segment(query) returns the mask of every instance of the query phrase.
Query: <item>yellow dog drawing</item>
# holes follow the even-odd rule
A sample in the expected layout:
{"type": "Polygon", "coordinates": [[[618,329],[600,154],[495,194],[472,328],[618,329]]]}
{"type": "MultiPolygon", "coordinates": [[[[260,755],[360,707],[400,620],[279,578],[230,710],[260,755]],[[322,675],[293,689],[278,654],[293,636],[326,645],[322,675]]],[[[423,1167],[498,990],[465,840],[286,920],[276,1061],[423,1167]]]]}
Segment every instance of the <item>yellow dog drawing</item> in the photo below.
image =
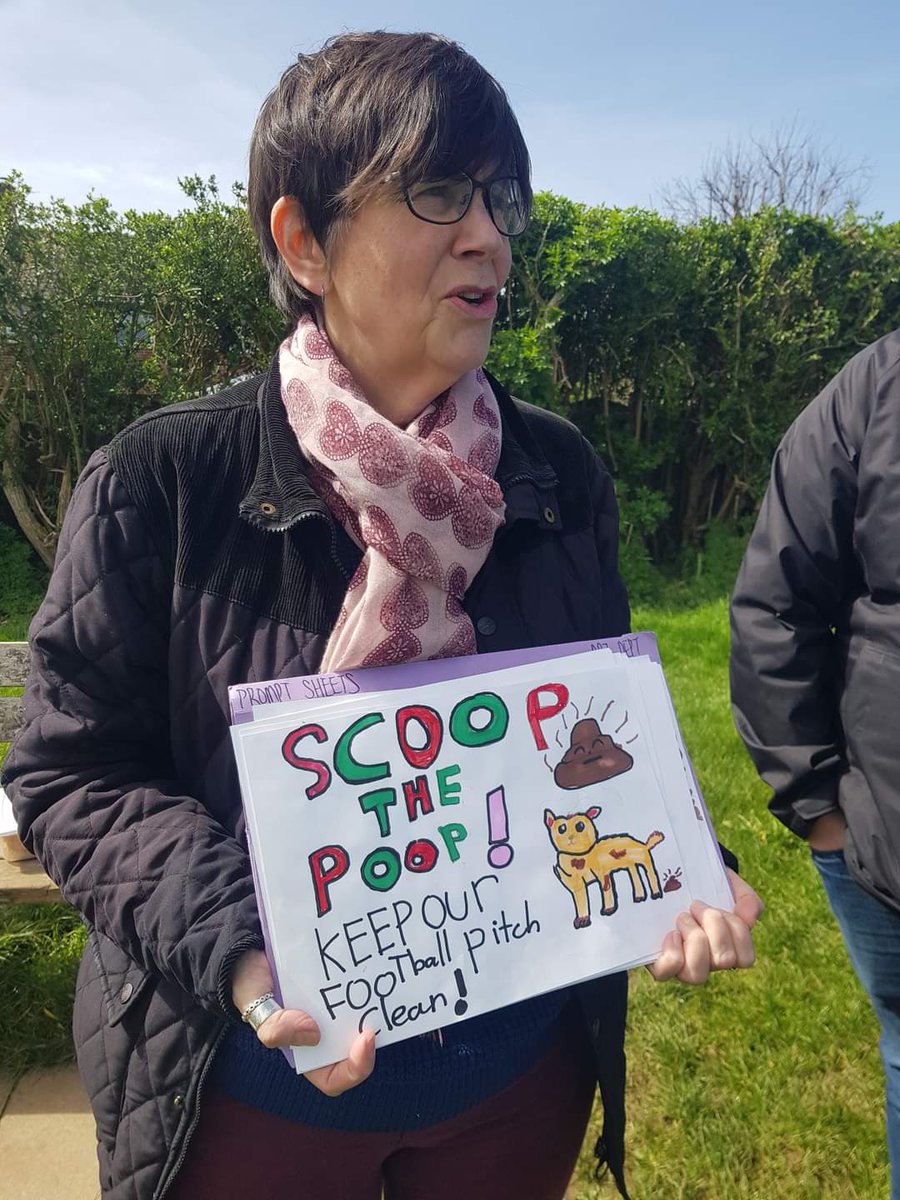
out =
{"type": "Polygon", "coordinates": [[[662,889],[651,851],[665,838],[661,832],[655,830],[644,843],[626,833],[599,838],[594,821],[601,811],[600,807],[591,807],[585,813],[557,816],[545,809],[544,820],[557,855],[554,871],[561,884],[572,893],[576,911],[575,929],[591,925],[589,884],[599,882],[602,901],[601,915],[611,915],[617,910],[618,902],[614,876],[620,870],[628,870],[635,902],[645,901],[648,893],[641,874],[643,869],[653,899],[662,898],[662,889]]]}

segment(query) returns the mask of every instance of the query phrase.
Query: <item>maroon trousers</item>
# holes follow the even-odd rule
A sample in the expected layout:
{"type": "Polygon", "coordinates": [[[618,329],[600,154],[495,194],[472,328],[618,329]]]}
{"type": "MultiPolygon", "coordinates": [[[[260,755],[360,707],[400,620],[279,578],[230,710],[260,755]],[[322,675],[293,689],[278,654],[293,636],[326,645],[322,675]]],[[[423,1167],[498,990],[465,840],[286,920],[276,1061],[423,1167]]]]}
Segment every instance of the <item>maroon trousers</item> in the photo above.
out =
{"type": "Polygon", "coordinates": [[[183,1166],[167,1195],[167,1200],[377,1200],[447,1200],[563,1200],[580,1149],[591,1110],[595,1081],[589,1046],[579,1030],[569,1029],[534,1067],[502,1092],[454,1119],[411,1133],[341,1132],[308,1127],[259,1111],[214,1092],[207,1095],[183,1166]]]}

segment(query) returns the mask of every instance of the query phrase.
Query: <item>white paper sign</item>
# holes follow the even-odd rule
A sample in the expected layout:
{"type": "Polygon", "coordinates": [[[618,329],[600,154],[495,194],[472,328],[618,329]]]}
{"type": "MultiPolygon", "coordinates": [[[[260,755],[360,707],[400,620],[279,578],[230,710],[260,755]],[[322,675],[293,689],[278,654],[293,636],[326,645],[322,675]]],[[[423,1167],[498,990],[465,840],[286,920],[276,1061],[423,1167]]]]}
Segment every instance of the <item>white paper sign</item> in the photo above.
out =
{"type": "Polygon", "coordinates": [[[656,662],[599,651],[412,687],[308,701],[261,709],[232,728],[259,895],[282,1002],[311,1013],[323,1032],[319,1046],[292,1051],[299,1072],[343,1058],[356,1031],[371,1027],[382,1045],[596,975],[652,960],[676,917],[695,898],[730,908],[730,891],[677,727],[661,669],[656,662]]]}

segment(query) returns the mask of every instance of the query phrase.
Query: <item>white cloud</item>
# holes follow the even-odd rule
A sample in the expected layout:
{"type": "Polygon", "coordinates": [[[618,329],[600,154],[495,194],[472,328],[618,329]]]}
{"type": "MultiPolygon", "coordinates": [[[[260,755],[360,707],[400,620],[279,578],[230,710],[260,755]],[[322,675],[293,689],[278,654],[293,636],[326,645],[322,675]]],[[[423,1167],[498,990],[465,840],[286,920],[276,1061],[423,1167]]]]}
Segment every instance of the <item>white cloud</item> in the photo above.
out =
{"type": "Polygon", "coordinates": [[[90,186],[104,193],[119,207],[179,204],[178,175],[216,173],[224,185],[244,176],[246,146],[260,97],[229,74],[199,45],[169,32],[122,4],[94,3],[63,5],[44,0],[14,0],[0,8],[0,139],[0,170],[19,169],[43,199],[54,193],[75,200],[90,186]]]}

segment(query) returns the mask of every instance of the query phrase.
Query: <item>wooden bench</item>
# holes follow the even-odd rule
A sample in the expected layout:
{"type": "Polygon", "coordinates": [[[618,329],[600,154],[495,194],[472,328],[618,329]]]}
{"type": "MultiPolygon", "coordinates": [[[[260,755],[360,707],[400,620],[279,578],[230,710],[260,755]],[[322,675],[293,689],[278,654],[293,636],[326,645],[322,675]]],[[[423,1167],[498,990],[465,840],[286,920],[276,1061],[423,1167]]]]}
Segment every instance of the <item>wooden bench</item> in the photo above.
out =
{"type": "Polygon", "coordinates": [[[62,897],[57,887],[41,868],[39,863],[33,858],[12,862],[0,858],[0,902],[25,903],[62,903],[62,897]]]}
{"type": "MultiPolygon", "coordinates": [[[[28,903],[45,903],[61,901],[60,891],[24,847],[16,834],[0,827],[0,901],[28,903]]],[[[19,688],[24,685],[29,665],[29,650],[27,642],[0,642],[0,688],[19,688]]],[[[0,742],[9,742],[22,721],[22,704],[21,697],[0,697],[0,742]]]]}

